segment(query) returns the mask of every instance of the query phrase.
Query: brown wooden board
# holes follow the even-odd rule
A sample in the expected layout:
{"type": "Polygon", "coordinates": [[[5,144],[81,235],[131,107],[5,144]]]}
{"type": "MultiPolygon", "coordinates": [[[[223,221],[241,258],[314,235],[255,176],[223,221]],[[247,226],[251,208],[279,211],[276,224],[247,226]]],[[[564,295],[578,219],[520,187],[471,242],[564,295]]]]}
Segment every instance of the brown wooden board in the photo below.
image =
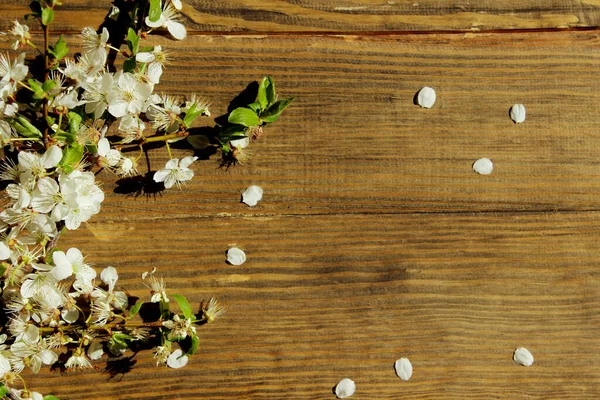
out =
{"type": "MultiPolygon", "coordinates": [[[[297,99],[278,122],[266,128],[263,136],[249,147],[253,157],[242,166],[219,168],[218,154],[193,164],[197,177],[182,191],[150,192],[151,202],[137,196],[134,186],[115,186],[115,177],[107,172],[99,174],[105,189],[128,194],[108,197],[99,220],[118,220],[124,211],[139,219],[154,219],[162,215],[181,217],[222,214],[282,215],[287,214],[459,212],[518,210],[597,210],[599,205],[600,115],[600,42],[596,33],[560,33],[429,35],[374,37],[263,37],[215,36],[194,37],[184,42],[154,41],[171,51],[173,60],[156,91],[183,95],[195,92],[211,100],[213,117],[225,114],[229,102],[246,86],[266,74],[273,74],[281,97],[296,95],[297,99]],[[414,93],[427,84],[437,90],[438,100],[432,109],[423,109],[413,104],[414,93]],[[240,194],[252,183],[265,188],[264,200],[252,209],[240,203],[240,194]],[[496,163],[492,176],[475,175],[471,164],[483,156],[496,163]],[[527,122],[517,125],[509,119],[509,108],[517,102],[527,106],[527,122]]],[[[149,150],[151,171],[162,168],[168,156],[164,148],[149,150]]],[[[213,118],[204,118],[199,125],[214,126],[213,118]]],[[[192,154],[188,149],[173,153],[180,156],[192,154]]],[[[147,166],[142,162],[140,172],[147,173],[147,166]]],[[[137,155],[136,147],[128,154],[137,155]]]]}
{"type": "MultiPolygon", "coordinates": [[[[328,32],[371,31],[479,31],[513,29],[537,29],[587,27],[597,27],[600,23],[600,2],[596,0],[552,0],[488,0],[484,1],[446,0],[348,0],[323,1],[307,0],[294,1],[272,0],[259,1],[251,0],[237,0],[222,2],[195,0],[183,1],[182,20],[190,30],[208,32],[328,32]]],[[[114,2],[107,0],[91,1],[83,0],[72,0],[57,8],[56,19],[56,28],[65,32],[80,31],[84,25],[100,26],[114,2]]],[[[29,2],[22,0],[4,0],[2,4],[4,17],[0,24],[0,29],[6,29],[10,20],[16,18],[21,19],[29,2]]]]}
{"type": "Polygon", "coordinates": [[[168,293],[186,295],[195,308],[201,300],[215,295],[227,306],[227,314],[213,324],[199,328],[200,350],[183,369],[156,368],[149,350],[133,356],[131,372],[111,378],[100,362],[101,371],[52,373],[45,369],[37,376],[26,375],[31,388],[66,399],[256,399],[334,399],[331,388],[345,376],[357,382],[356,399],[596,398],[600,393],[600,272],[598,257],[600,216],[597,212],[564,213],[381,215],[350,215],[260,218],[193,218],[140,221],[133,219],[111,223],[94,220],[86,228],[63,235],[60,246],[64,250],[76,245],[98,270],[112,264],[120,271],[119,285],[147,302],[150,297],[139,276],[155,266],[166,282],[168,293]],[[412,379],[404,383],[394,374],[394,360],[407,356],[415,367],[412,379]],[[225,264],[225,251],[234,243],[247,252],[248,260],[239,267],[225,264]],[[512,360],[512,352],[523,345],[536,357],[532,367],[521,367],[512,360]]]}

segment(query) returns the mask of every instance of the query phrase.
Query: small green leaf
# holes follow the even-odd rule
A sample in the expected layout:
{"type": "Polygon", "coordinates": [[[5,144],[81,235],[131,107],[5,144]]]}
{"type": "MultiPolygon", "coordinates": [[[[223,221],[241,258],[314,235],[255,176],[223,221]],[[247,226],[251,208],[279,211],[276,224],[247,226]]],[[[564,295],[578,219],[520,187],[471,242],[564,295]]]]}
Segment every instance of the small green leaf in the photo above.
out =
{"type": "Polygon", "coordinates": [[[258,93],[258,101],[261,107],[261,110],[265,110],[269,106],[275,101],[275,84],[270,76],[265,76],[261,82],[259,86],[258,93]]]}
{"type": "Polygon", "coordinates": [[[289,105],[296,97],[292,97],[287,99],[277,101],[264,112],[261,115],[261,119],[269,123],[277,121],[280,115],[289,105]]]}
{"type": "Polygon", "coordinates": [[[74,112],[70,112],[68,113],[69,125],[69,132],[74,135],[78,133],[82,118],[80,115],[74,112]]]}
{"type": "Polygon", "coordinates": [[[54,12],[52,8],[47,7],[42,10],[41,19],[42,24],[46,26],[50,24],[53,20],[54,14],[54,12]]]}
{"type": "Polygon", "coordinates": [[[248,108],[241,107],[232,111],[228,118],[228,122],[233,124],[237,124],[250,127],[259,125],[260,120],[257,114],[252,110],[248,108]]]}
{"type": "Polygon", "coordinates": [[[45,92],[47,92],[51,90],[56,86],[56,82],[52,80],[48,79],[50,80],[45,81],[42,86],[42,90],[45,92]]]}
{"type": "Polygon", "coordinates": [[[40,130],[33,125],[32,125],[30,121],[24,117],[20,116],[13,120],[11,124],[19,134],[25,137],[36,137],[41,138],[42,134],[40,130]]]}
{"type": "Polygon", "coordinates": [[[160,0],[149,0],[150,5],[148,17],[151,22],[155,22],[159,20],[160,17],[162,12],[161,8],[161,4],[160,0]]]}
{"type": "Polygon", "coordinates": [[[247,128],[241,125],[233,125],[220,132],[218,137],[221,142],[227,142],[233,139],[238,139],[246,137],[246,132],[247,128]]]}
{"type": "Polygon", "coordinates": [[[59,165],[67,169],[65,170],[70,170],[78,164],[81,160],[83,156],[84,151],[84,147],[75,142],[63,148],[63,157],[59,165]]]}
{"type": "Polygon", "coordinates": [[[134,337],[121,332],[113,332],[111,340],[115,343],[122,346],[127,346],[126,340],[136,339],[134,337]]]}
{"type": "Polygon", "coordinates": [[[198,150],[202,150],[208,148],[211,144],[209,138],[205,135],[190,135],[186,137],[188,142],[194,149],[198,150]]]}
{"type": "Polygon", "coordinates": [[[68,53],[69,49],[66,44],[66,42],[63,37],[61,34],[58,40],[54,46],[50,46],[49,52],[56,60],[60,60],[65,57],[68,53]]]}
{"type": "Polygon", "coordinates": [[[246,106],[254,111],[258,114],[259,112],[263,110],[260,103],[258,102],[254,102],[252,103],[251,103],[246,106]]]}
{"type": "Polygon", "coordinates": [[[128,58],[124,61],[123,66],[123,71],[126,72],[133,72],[137,66],[137,64],[135,56],[128,58]]]}
{"type": "Polygon", "coordinates": [[[136,34],[135,30],[129,27],[127,37],[127,41],[128,47],[132,54],[132,55],[136,55],[138,53],[140,41],[140,37],[136,34]]]}
{"type": "Polygon", "coordinates": [[[140,301],[138,302],[130,308],[129,312],[129,316],[132,317],[136,316],[145,302],[140,301]]]}
{"type": "Polygon", "coordinates": [[[191,355],[195,354],[199,346],[199,339],[197,335],[193,334],[190,337],[191,341],[191,345],[190,348],[187,353],[189,355],[191,355]]]}
{"type": "Polygon", "coordinates": [[[9,264],[3,262],[1,263],[0,264],[0,276],[4,275],[4,274],[6,271],[9,264]]]}
{"type": "Polygon", "coordinates": [[[181,311],[185,318],[194,318],[194,314],[190,305],[187,299],[182,295],[176,294],[171,295],[171,297],[175,299],[175,300],[178,304],[181,311]]]}
{"type": "Polygon", "coordinates": [[[33,97],[36,99],[41,99],[45,97],[45,92],[42,87],[42,83],[36,80],[32,79],[28,79],[28,82],[30,87],[33,91],[33,97]]]}
{"type": "Polygon", "coordinates": [[[0,398],[3,398],[9,394],[9,390],[2,384],[2,386],[0,386],[0,398]]]}

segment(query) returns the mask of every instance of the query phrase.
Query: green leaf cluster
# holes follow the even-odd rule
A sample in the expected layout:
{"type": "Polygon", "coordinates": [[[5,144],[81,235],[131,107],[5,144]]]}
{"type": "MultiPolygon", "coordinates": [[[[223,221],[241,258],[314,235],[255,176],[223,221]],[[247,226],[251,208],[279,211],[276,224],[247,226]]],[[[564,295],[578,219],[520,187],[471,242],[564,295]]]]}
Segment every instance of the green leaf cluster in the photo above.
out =
{"type": "Polygon", "coordinates": [[[256,101],[245,106],[234,109],[230,114],[228,118],[229,123],[242,126],[247,128],[260,126],[277,121],[282,112],[287,108],[294,99],[293,97],[282,100],[277,100],[275,83],[272,77],[266,75],[260,83],[256,101]]]}
{"type": "Polygon", "coordinates": [[[63,37],[61,34],[58,40],[54,46],[49,46],[49,48],[48,52],[53,56],[56,61],[60,61],[61,60],[68,54],[69,50],[67,46],[66,42],[63,37]]]}

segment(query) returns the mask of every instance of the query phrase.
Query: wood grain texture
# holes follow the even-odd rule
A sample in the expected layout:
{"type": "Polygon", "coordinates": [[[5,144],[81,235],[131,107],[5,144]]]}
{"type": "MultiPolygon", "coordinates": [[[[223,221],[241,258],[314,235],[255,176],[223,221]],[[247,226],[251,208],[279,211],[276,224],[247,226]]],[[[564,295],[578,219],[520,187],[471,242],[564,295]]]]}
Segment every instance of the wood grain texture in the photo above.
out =
{"type": "Polygon", "coordinates": [[[201,349],[185,369],[155,368],[149,351],[137,354],[132,372],[111,380],[103,371],[72,372],[64,376],[43,370],[39,376],[27,376],[31,387],[67,400],[100,399],[334,399],[330,388],[345,376],[357,381],[356,399],[505,399],[538,398],[591,399],[600,396],[600,263],[597,254],[600,243],[600,212],[449,215],[355,215],[258,218],[208,218],[163,219],[142,223],[93,221],[84,229],[63,235],[61,247],[77,246],[99,270],[109,264],[121,270],[119,285],[147,300],[149,296],[138,276],[155,266],[168,284],[168,292],[185,294],[194,305],[208,296],[218,296],[228,308],[227,314],[212,325],[199,328],[201,349]],[[395,376],[393,362],[400,357],[408,357],[415,367],[412,379],[405,383],[395,376]],[[245,250],[249,260],[242,266],[225,265],[225,251],[233,242],[245,250]],[[521,367],[511,360],[514,348],[526,346],[537,360],[531,368],[521,367]]]}
{"type": "MultiPolygon", "coordinates": [[[[350,36],[332,37],[194,37],[184,43],[162,42],[177,58],[167,69],[164,80],[155,90],[184,95],[193,91],[210,98],[214,116],[226,113],[228,102],[250,83],[266,74],[273,74],[281,96],[299,96],[279,122],[267,127],[263,136],[250,147],[253,156],[243,167],[219,168],[216,155],[193,165],[197,176],[183,192],[158,193],[153,201],[124,196],[107,198],[100,220],[118,220],[125,209],[136,220],[158,218],[161,214],[179,217],[245,214],[249,209],[239,201],[241,192],[252,183],[265,188],[265,200],[249,211],[257,215],[354,213],[406,213],[415,212],[531,210],[598,210],[600,178],[597,167],[600,156],[600,80],[596,79],[600,64],[600,41],[596,33],[561,33],[550,34],[406,35],[375,38],[350,36]],[[432,109],[422,109],[413,104],[413,96],[424,85],[435,87],[439,98],[432,109]],[[472,162],[486,156],[496,164],[491,176],[479,176],[472,171],[472,162]],[[528,114],[525,124],[515,125],[509,118],[509,108],[515,103],[525,104],[528,114]]],[[[161,169],[166,159],[165,149],[149,150],[151,170],[161,169]]],[[[112,175],[100,174],[106,190],[119,190],[112,175]]],[[[202,123],[212,126],[213,120],[206,118],[202,123]]],[[[190,151],[180,151],[175,154],[182,157],[190,151]]]]}
{"type": "MultiPolygon", "coordinates": [[[[540,29],[582,27],[597,27],[600,23],[600,3],[596,0],[497,0],[476,1],[456,0],[338,0],[330,1],[306,0],[236,0],[223,2],[208,0],[187,0],[182,13],[182,18],[189,30],[207,32],[338,32],[361,31],[477,31],[515,29],[540,29]]],[[[56,28],[66,32],[80,31],[83,25],[100,26],[113,3],[109,0],[90,1],[86,0],[65,1],[56,16],[56,28]]],[[[28,2],[21,0],[3,0],[4,17],[0,29],[5,29],[11,19],[21,19],[28,2]]],[[[116,1],[122,7],[123,1],[116,1]]]]}

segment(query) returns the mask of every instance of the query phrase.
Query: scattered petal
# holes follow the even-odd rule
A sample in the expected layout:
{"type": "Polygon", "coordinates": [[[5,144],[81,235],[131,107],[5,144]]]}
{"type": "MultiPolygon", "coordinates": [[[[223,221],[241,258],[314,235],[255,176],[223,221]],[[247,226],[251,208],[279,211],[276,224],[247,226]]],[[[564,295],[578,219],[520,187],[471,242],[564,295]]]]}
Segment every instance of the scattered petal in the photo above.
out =
{"type": "Polygon", "coordinates": [[[230,248],[227,252],[227,262],[231,264],[231,265],[235,265],[237,266],[243,264],[246,260],[246,256],[244,252],[240,249],[236,247],[232,247],[234,248],[230,248]]]}
{"type": "Polygon", "coordinates": [[[510,118],[516,123],[522,123],[525,121],[526,117],[526,112],[525,108],[523,104],[516,104],[511,107],[510,112],[510,118]]]}
{"type": "Polygon", "coordinates": [[[520,347],[522,348],[517,348],[514,352],[513,357],[514,361],[523,366],[530,366],[533,364],[534,360],[533,356],[526,348],[520,347]]]}
{"type": "Polygon", "coordinates": [[[406,381],[409,380],[412,375],[412,370],[413,372],[412,366],[408,358],[399,358],[395,363],[395,370],[399,378],[406,381]]]}
{"type": "Polygon", "coordinates": [[[171,353],[167,359],[167,365],[172,368],[180,368],[188,364],[188,356],[184,355],[181,349],[178,349],[171,353]]]}
{"type": "Polygon", "coordinates": [[[246,189],[242,195],[242,201],[249,206],[255,206],[262,198],[263,194],[263,190],[260,186],[252,185],[246,189]]]}
{"type": "Polygon", "coordinates": [[[426,86],[421,89],[418,93],[417,98],[418,105],[424,108],[431,108],[434,104],[436,100],[436,93],[434,89],[426,86]]]}
{"type": "Polygon", "coordinates": [[[478,160],[473,164],[473,170],[477,173],[483,175],[488,175],[492,173],[493,169],[493,164],[491,160],[487,158],[482,158],[478,160]]]}
{"type": "Polygon", "coordinates": [[[341,399],[349,397],[353,395],[356,389],[355,382],[348,378],[343,378],[336,386],[335,391],[336,397],[341,399]]]}

